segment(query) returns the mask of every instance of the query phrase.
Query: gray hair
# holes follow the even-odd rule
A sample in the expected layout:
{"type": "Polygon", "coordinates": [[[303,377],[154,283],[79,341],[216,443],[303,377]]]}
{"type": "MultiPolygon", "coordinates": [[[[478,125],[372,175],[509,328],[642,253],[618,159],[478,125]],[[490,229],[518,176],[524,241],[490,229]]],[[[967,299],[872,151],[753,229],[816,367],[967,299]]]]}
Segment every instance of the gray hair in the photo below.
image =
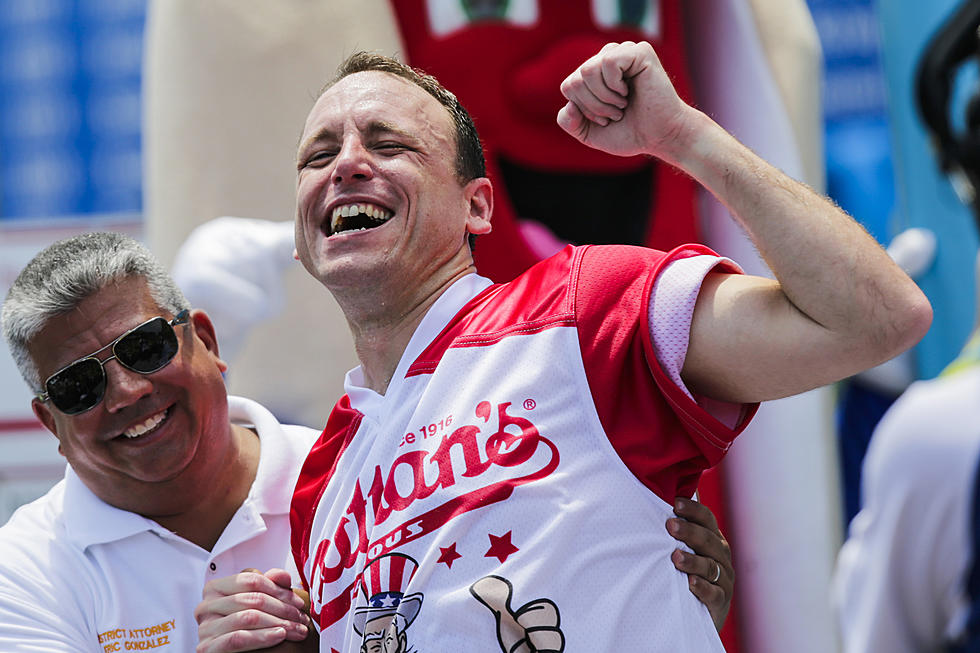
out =
{"type": "Polygon", "coordinates": [[[142,277],[147,283],[151,296],[160,308],[175,315],[191,306],[165,268],[142,244],[127,236],[117,233],[100,232],[84,234],[58,241],[37,254],[18,275],[8,293],[0,314],[0,324],[13,358],[27,384],[37,393],[42,390],[39,372],[28,352],[28,345],[51,318],[71,312],[85,299],[112,283],[132,277],[142,277]]]}

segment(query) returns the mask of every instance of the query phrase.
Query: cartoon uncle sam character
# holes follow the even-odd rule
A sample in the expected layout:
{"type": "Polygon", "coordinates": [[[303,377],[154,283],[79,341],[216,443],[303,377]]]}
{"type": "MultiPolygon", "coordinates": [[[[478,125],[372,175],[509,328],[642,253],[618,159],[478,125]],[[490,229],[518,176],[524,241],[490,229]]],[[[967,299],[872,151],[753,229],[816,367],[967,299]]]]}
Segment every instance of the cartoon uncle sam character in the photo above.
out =
{"type": "Polygon", "coordinates": [[[367,604],[355,608],[353,627],[356,633],[362,637],[361,653],[405,653],[409,650],[406,631],[420,612],[423,597],[421,593],[405,595],[403,590],[410,582],[418,567],[418,562],[403,554],[391,553],[373,560],[364,570],[359,587],[367,604]]]}

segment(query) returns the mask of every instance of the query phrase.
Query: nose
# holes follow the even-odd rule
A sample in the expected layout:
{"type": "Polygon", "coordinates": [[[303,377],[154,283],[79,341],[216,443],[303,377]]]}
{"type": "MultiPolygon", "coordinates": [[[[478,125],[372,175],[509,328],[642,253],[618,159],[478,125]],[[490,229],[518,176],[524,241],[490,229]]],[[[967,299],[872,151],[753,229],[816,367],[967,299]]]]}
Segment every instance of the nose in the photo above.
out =
{"type": "Polygon", "coordinates": [[[134,404],[142,398],[151,395],[154,385],[147,375],[132,371],[119,364],[117,360],[108,360],[103,364],[107,378],[105,396],[103,400],[107,411],[111,413],[115,413],[124,408],[134,404]]]}
{"type": "Polygon", "coordinates": [[[370,150],[364,146],[357,134],[352,134],[344,140],[343,144],[334,161],[333,179],[335,183],[367,180],[373,178],[373,164],[370,150]]]}

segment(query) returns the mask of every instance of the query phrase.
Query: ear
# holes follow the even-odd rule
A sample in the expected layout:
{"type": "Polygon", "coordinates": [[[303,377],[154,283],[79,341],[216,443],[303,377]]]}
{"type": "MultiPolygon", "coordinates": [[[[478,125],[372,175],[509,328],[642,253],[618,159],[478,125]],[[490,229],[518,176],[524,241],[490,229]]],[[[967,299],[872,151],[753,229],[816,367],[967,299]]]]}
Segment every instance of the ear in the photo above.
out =
{"type": "Polygon", "coordinates": [[[489,233],[492,229],[491,218],[493,207],[493,193],[491,181],[485,177],[481,177],[469,181],[464,188],[465,193],[468,203],[467,230],[470,233],[480,235],[489,233]]]}
{"type": "Polygon", "coordinates": [[[194,331],[194,335],[201,340],[205,347],[214,357],[222,374],[227,371],[228,365],[220,358],[215,328],[212,322],[206,312],[200,309],[193,309],[191,312],[191,322],[190,324],[194,331]]]}
{"type": "Polygon", "coordinates": [[[61,447],[57,424],[54,416],[51,410],[46,403],[42,402],[35,397],[31,404],[33,413],[38,419],[59,441],[58,451],[63,457],[64,455],[61,447]]]}

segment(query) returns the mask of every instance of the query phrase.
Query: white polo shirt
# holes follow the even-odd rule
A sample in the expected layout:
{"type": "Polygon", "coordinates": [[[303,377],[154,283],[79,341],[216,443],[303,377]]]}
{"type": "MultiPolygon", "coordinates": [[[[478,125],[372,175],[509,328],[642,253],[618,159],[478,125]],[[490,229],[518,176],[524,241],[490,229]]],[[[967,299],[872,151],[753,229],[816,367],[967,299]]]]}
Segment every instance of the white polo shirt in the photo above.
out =
{"type": "Polygon", "coordinates": [[[969,591],[970,574],[978,563],[978,522],[976,518],[980,453],[980,422],[976,419],[980,385],[980,366],[973,366],[956,373],[913,384],[888,411],[875,430],[863,465],[862,508],[850,524],[849,537],[839,553],[835,578],[834,595],[845,653],[880,651],[903,653],[945,650],[976,650],[970,647],[948,649],[952,643],[965,644],[968,622],[979,598],[969,591]]]}
{"type": "Polygon", "coordinates": [[[318,432],[304,427],[282,425],[261,405],[243,398],[229,397],[229,411],[232,422],[254,425],[262,445],[255,483],[210,553],[149,519],[108,505],[95,496],[68,466],[65,478],[41,498],[20,508],[0,530],[0,651],[101,652],[137,650],[180,653],[194,650],[199,639],[193,612],[207,580],[236,573],[247,567],[295,569],[289,557],[289,503],[299,468],[318,432]]]}

